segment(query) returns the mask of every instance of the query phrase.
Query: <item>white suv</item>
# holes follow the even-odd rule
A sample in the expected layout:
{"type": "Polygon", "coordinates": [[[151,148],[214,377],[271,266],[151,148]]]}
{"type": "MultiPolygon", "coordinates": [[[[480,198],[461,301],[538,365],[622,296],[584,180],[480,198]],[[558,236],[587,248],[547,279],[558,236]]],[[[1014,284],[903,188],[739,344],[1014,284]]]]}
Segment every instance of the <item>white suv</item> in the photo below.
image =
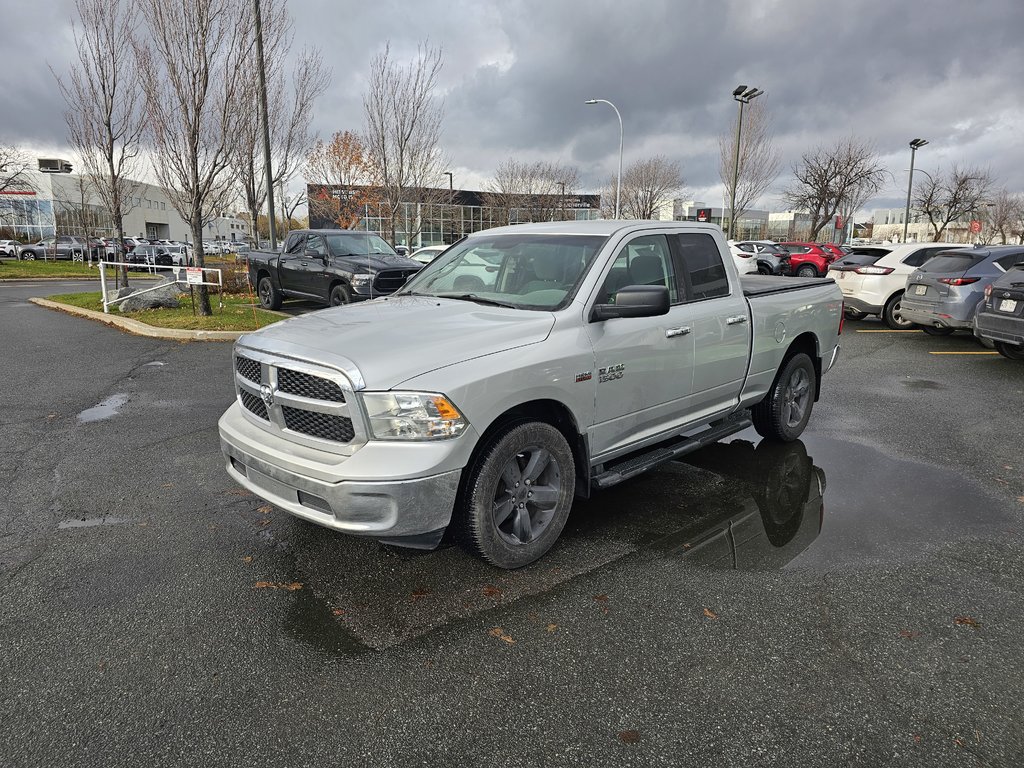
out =
{"type": "Polygon", "coordinates": [[[961,245],[945,243],[910,243],[893,247],[888,253],[870,264],[843,264],[842,259],[830,265],[827,275],[835,280],[841,289],[848,318],[860,319],[868,315],[877,315],[892,329],[908,329],[915,326],[912,322],[904,320],[900,314],[901,301],[908,276],[926,261],[941,252],[965,247],[961,245]]]}

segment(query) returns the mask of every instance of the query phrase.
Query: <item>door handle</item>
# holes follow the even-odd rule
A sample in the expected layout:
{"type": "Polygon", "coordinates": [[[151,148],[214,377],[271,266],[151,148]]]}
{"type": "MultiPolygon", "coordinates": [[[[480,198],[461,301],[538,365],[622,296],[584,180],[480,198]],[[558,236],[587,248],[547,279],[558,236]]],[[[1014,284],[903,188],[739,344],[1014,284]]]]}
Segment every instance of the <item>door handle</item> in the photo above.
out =
{"type": "Polygon", "coordinates": [[[686,335],[692,332],[692,327],[680,327],[674,328],[666,329],[665,334],[666,338],[671,338],[686,335]]]}
{"type": "Polygon", "coordinates": [[[308,266],[308,262],[304,261],[300,262],[300,265],[306,267],[304,266],[308,266]]]}
{"type": "Polygon", "coordinates": [[[732,325],[746,323],[748,320],[747,316],[743,315],[741,316],[736,316],[728,317],[726,320],[727,325],[732,325]]]}

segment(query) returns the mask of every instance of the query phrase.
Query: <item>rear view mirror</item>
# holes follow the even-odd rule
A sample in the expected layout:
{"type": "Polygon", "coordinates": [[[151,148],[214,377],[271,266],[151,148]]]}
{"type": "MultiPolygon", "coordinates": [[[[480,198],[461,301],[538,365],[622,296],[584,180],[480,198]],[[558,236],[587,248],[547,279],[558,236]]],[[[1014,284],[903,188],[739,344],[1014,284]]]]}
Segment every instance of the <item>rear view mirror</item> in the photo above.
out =
{"type": "Polygon", "coordinates": [[[599,304],[594,306],[591,315],[591,321],[598,321],[616,318],[661,316],[668,313],[670,308],[669,292],[665,286],[634,285],[625,287],[616,292],[614,304],[599,304]]]}

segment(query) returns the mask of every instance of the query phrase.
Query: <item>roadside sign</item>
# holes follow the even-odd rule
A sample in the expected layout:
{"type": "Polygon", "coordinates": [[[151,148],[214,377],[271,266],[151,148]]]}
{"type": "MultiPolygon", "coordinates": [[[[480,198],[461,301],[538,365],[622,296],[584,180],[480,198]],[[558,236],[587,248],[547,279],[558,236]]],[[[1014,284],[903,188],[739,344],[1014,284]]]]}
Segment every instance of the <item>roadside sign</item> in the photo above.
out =
{"type": "Polygon", "coordinates": [[[709,222],[711,218],[712,210],[711,208],[701,208],[697,209],[696,220],[699,222],[709,222]]]}
{"type": "Polygon", "coordinates": [[[982,224],[980,220],[972,220],[970,223],[970,232],[976,234],[981,232],[982,228],[982,224]]]}
{"type": "Polygon", "coordinates": [[[197,268],[189,267],[186,271],[187,284],[203,284],[203,268],[197,268]]]}
{"type": "Polygon", "coordinates": [[[839,230],[843,229],[844,225],[844,220],[842,215],[836,215],[835,220],[835,229],[839,230]]]}

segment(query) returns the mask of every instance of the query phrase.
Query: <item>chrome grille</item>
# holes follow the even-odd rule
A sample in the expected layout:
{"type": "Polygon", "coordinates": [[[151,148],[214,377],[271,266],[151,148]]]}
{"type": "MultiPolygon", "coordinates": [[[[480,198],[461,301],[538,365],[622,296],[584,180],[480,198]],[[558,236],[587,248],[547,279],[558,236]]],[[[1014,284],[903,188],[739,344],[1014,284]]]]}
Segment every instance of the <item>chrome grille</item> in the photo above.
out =
{"type": "Polygon", "coordinates": [[[285,368],[278,368],[278,387],[279,391],[313,399],[342,403],[346,402],[344,393],[337,383],[324,378],[285,368]]]}
{"type": "Polygon", "coordinates": [[[403,286],[408,278],[416,273],[419,269],[403,269],[399,270],[384,270],[378,273],[374,281],[374,291],[381,293],[391,293],[397,290],[403,286]]]}
{"type": "Polygon", "coordinates": [[[261,419],[269,421],[269,416],[266,405],[260,397],[241,389],[240,395],[243,406],[252,413],[261,419]]]}
{"type": "Polygon", "coordinates": [[[309,411],[283,405],[281,409],[287,429],[318,438],[340,442],[350,442],[354,436],[354,432],[351,420],[346,417],[309,411]]]}
{"type": "Polygon", "coordinates": [[[235,356],[235,366],[238,373],[248,380],[258,384],[261,380],[261,367],[259,362],[243,356],[235,356]]]}

